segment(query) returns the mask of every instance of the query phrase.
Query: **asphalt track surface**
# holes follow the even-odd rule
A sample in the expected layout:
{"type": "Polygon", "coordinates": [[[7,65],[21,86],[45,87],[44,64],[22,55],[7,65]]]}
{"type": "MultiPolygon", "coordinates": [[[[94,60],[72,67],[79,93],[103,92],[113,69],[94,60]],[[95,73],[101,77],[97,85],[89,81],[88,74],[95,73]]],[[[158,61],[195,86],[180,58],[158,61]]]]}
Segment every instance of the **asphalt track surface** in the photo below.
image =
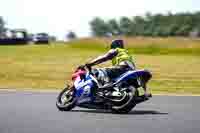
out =
{"type": "Polygon", "coordinates": [[[58,93],[15,92],[0,91],[0,133],[200,133],[200,97],[181,96],[155,96],[150,100],[146,102],[136,106],[133,111],[128,114],[122,115],[114,114],[109,113],[111,112],[103,111],[89,110],[80,108],[76,108],[70,112],[62,112],[58,111],[55,105],[55,101],[58,93]]]}

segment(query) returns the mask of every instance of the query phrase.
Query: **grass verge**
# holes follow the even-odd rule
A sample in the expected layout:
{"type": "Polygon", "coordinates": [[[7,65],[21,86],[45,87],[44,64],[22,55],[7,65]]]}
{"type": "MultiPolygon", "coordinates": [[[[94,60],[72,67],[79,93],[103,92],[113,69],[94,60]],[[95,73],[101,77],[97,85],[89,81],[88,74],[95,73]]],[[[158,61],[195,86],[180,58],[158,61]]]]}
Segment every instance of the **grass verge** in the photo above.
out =
{"type": "MultiPolygon", "coordinates": [[[[67,44],[37,45],[8,46],[0,46],[0,88],[32,88],[36,90],[40,88],[53,89],[53,90],[58,89],[59,90],[64,87],[65,82],[70,82],[71,75],[74,70],[78,65],[83,64],[91,59],[92,59],[106,51],[108,48],[104,40],[99,41],[95,40],[96,41],[86,39],[80,42],[76,41],[67,44]]],[[[152,89],[153,93],[165,93],[188,94],[200,94],[200,69],[199,71],[200,65],[199,54],[196,54],[189,52],[185,54],[184,50],[189,48],[183,47],[175,47],[167,46],[175,51],[178,49],[185,49],[179,53],[173,52],[175,53],[166,52],[166,54],[153,51],[151,52],[142,52],[137,49],[149,50],[150,44],[147,46],[129,46],[130,42],[129,41],[128,46],[129,49],[135,49],[131,52],[135,58],[138,69],[146,68],[152,71],[153,77],[149,85],[152,89]],[[138,50],[139,52],[135,52],[138,50]]],[[[111,63],[106,63],[99,66],[109,66],[111,63]]],[[[191,49],[198,49],[197,43],[191,49]]]]}

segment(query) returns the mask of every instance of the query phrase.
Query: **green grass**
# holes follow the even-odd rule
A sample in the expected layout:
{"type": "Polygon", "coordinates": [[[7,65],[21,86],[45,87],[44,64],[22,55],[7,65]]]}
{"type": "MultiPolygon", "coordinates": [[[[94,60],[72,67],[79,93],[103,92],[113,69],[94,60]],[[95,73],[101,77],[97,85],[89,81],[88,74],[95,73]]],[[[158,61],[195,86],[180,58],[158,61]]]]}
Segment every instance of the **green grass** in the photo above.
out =
{"type": "MultiPolygon", "coordinates": [[[[196,55],[200,56],[200,40],[196,39],[175,38],[164,38],[166,39],[160,38],[141,38],[137,37],[139,38],[123,38],[125,41],[126,42],[125,47],[133,54],[138,54],[157,55],[196,55]]],[[[104,38],[98,39],[100,38],[96,38],[92,39],[89,39],[77,40],[70,42],[71,47],[74,48],[81,50],[93,50],[102,52],[109,49],[110,46],[109,45],[112,39],[104,38]]]]}
{"type": "MultiPolygon", "coordinates": [[[[19,88],[48,89],[60,89],[64,86],[65,82],[70,83],[72,73],[77,66],[86,62],[107,51],[108,47],[107,43],[111,40],[101,39],[96,39],[85,39],[80,41],[76,41],[70,42],[66,44],[36,45],[7,46],[0,46],[0,88],[19,88]]],[[[186,93],[193,94],[200,94],[200,69],[200,57],[198,52],[192,52],[188,49],[194,50],[199,49],[199,41],[190,40],[191,45],[189,48],[185,42],[182,47],[177,43],[173,48],[171,44],[167,46],[161,46],[166,44],[162,41],[152,46],[152,42],[148,42],[147,39],[140,42],[136,39],[135,41],[128,41],[127,46],[135,58],[138,69],[146,68],[152,71],[153,77],[149,85],[154,93],[173,93],[182,94],[186,93]],[[172,51],[166,51],[167,47],[172,51]],[[165,53],[161,52],[163,48],[164,51],[165,49],[165,53]],[[147,42],[142,45],[142,42],[147,42]],[[137,41],[139,45],[135,44],[137,41]],[[182,52],[177,52],[179,50],[182,52]],[[159,47],[160,49],[156,49],[159,47]]],[[[110,63],[106,63],[99,66],[110,66],[110,63]]],[[[179,43],[182,41],[173,40],[179,43]]]]}

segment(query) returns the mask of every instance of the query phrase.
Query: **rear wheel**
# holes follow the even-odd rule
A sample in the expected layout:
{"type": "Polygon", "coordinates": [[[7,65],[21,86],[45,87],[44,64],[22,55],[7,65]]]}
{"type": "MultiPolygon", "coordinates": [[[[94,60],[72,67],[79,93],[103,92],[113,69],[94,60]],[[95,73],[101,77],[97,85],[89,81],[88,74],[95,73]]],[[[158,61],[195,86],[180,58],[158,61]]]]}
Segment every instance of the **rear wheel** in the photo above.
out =
{"type": "Polygon", "coordinates": [[[74,96],[74,90],[76,90],[72,87],[67,87],[63,89],[59,94],[57,98],[56,104],[57,108],[61,111],[69,111],[71,110],[75,107],[76,103],[76,98],[74,96]]]}
{"type": "Polygon", "coordinates": [[[119,103],[121,104],[117,103],[117,105],[112,107],[112,112],[115,113],[119,113],[121,114],[128,113],[136,106],[135,97],[137,96],[138,90],[137,92],[136,90],[134,95],[132,92],[128,92],[127,91],[126,96],[124,100],[119,103]]]}

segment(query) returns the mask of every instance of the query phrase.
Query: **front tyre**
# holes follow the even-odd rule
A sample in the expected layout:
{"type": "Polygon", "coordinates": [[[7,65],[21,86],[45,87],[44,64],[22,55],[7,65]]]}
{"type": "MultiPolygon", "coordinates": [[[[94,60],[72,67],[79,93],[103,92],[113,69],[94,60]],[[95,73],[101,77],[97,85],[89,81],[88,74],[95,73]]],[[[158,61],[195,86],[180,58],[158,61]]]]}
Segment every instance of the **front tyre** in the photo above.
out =
{"type": "Polygon", "coordinates": [[[75,107],[76,103],[76,98],[74,97],[75,89],[73,87],[69,88],[71,87],[67,87],[63,89],[59,94],[57,98],[56,103],[57,108],[61,111],[69,111],[73,109],[75,107]]]}

